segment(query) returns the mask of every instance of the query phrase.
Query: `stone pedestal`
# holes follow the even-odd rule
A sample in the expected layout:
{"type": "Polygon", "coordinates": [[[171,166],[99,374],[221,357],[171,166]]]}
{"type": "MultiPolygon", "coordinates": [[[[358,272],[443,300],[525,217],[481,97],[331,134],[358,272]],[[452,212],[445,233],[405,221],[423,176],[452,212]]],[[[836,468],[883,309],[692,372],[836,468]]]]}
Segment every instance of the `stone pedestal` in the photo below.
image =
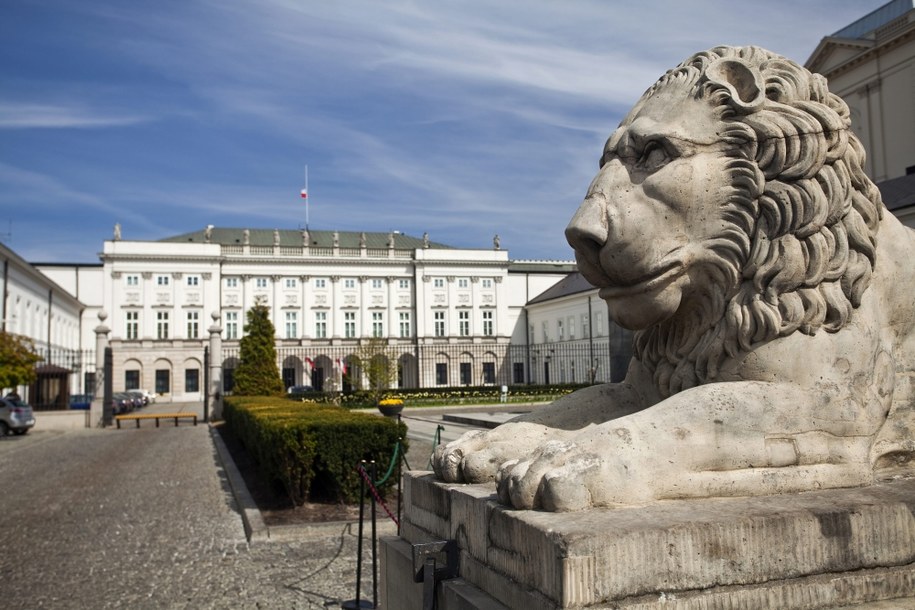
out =
{"type": "Polygon", "coordinates": [[[601,608],[703,610],[759,608],[802,609],[835,608],[896,599],[899,607],[915,607],[915,479],[891,482],[864,488],[830,490],[772,497],[673,501],[621,509],[596,509],[574,513],[553,513],[507,509],[496,502],[493,486],[445,484],[435,480],[431,473],[412,472],[405,477],[405,510],[400,537],[383,539],[382,603],[384,608],[422,608],[422,584],[413,583],[411,544],[454,539],[460,548],[459,578],[441,582],[437,589],[438,609],[522,608],[528,610],[563,608],[601,608]]]}

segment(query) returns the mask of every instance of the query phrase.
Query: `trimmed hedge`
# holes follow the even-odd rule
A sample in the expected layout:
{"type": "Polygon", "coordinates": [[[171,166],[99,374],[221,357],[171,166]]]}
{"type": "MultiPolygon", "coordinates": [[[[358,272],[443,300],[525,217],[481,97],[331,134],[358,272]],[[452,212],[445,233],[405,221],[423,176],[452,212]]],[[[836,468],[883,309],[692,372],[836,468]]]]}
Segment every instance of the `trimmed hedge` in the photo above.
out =
{"type": "MultiPolygon", "coordinates": [[[[301,505],[307,500],[341,501],[351,503],[359,500],[360,477],[356,469],[361,460],[376,461],[377,477],[382,477],[391,462],[398,439],[406,451],[406,425],[388,418],[349,411],[340,407],[304,402],[293,402],[270,397],[232,397],[225,398],[224,417],[227,426],[253,456],[266,476],[283,487],[295,505],[301,505]]],[[[396,477],[390,477],[379,489],[382,495],[396,484],[396,477]]]]}

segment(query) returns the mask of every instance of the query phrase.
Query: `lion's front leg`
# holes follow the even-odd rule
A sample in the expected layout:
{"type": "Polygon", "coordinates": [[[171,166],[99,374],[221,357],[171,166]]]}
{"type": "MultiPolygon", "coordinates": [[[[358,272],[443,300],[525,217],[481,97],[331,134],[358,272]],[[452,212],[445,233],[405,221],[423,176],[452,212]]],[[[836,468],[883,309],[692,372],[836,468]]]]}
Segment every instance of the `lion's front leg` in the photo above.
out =
{"type": "Polygon", "coordinates": [[[507,461],[531,458],[538,448],[552,441],[570,440],[582,429],[593,424],[609,421],[629,414],[641,408],[642,402],[629,383],[596,385],[580,390],[537,411],[523,415],[492,430],[470,432],[455,441],[437,447],[433,459],[433,468],[439,478],[451,482],[483,483],[494,480],[500,466],[507,461]]]}
{"type": "Polygon", "coordinates": [[[499,500],[517,508],[540,508],[553,511],[578,510],[594,506],[632,505],[663,499],[772,494],[812,489],[865,484],[871,473],[868,464],[869,428],[816,418],[816,409],[797,409],[800,404],[810,405],[812,397],[792,386],[757,382],[733,382],[704,386],[683,392],[643,411],[580,431],[572,438],[550,439],[532,455],[504,463],[497,476],[499,500]]]}

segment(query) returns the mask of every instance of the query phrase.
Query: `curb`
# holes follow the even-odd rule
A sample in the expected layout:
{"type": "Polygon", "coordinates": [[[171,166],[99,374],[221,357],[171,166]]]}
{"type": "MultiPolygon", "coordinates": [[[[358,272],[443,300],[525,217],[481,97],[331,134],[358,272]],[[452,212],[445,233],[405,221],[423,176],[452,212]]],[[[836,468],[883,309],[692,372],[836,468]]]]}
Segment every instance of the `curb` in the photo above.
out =
{"type": "Polygon", "coordinates": [[[265,542],[269,540],[269,531],[258,508],[245,484],[242,476],[218,432],[214,427],[210,425],[210,434],[227,478],[243,522],[244,531],[249,544],[265,542]]]}

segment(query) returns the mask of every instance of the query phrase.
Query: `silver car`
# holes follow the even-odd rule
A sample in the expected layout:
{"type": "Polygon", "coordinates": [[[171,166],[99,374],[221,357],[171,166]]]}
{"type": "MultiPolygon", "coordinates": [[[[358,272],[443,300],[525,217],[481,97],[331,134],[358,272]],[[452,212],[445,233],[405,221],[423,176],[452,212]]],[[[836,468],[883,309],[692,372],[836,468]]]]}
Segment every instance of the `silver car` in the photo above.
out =
{"type": "Polygon", "coordinates": [[[10,431],[18,435],[26,434],[35,424],[35,420],[32,408],[17,396],[12,395],[8,395],[0,400],[0,437],[4,437],[8,435],[10,431]]]}

